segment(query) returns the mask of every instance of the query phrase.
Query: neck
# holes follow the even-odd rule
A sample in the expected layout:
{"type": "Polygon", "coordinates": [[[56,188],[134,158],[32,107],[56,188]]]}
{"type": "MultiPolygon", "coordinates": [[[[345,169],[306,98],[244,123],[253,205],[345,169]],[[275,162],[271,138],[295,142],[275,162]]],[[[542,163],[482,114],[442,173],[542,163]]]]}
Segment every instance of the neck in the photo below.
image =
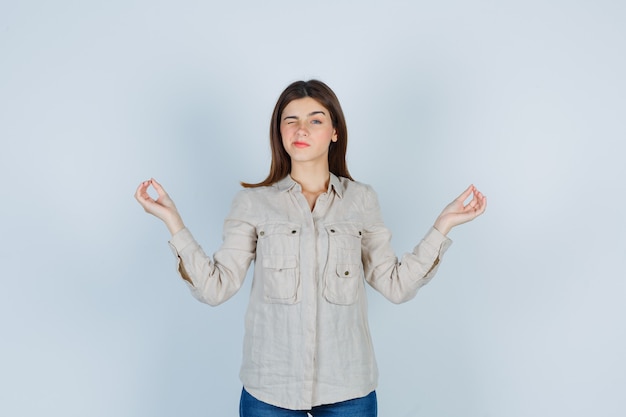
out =
{"type": "Polygon", "coordinates": [[[293,164],[290,175],[295,181],[299,183],[305,192],[325,192],[328,187],[330,179],[330,174],[328,166],[293,164]]]}

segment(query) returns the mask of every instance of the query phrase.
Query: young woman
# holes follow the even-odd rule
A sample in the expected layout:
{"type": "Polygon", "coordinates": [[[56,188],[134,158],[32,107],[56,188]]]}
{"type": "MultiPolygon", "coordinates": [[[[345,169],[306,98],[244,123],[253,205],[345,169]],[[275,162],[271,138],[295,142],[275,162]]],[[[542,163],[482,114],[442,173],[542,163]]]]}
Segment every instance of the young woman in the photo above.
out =
{"type": "Polygon", "coordinates": [[[340,104],[332,90],[319,80],[294,82],[283,91],[273,111],[270,130],[272,160],[269,176],[258,184],[246,184],[236,196],[224,225],[224,242],[212,258],[205,254],[184,224],[172,200],[160,184],[153,179],[141,183],[134,196],[146,211],[164,221],[172,235],[170,245],[178,260],[178,271],[198,300],[215,306],[225,301],[240,289],[251,261],[255,264],[249,304],[246,314],[243,359],[240,376],[243,384],[240,406],[241,416],[328,416],[376,416],[377,369],[367,320],[366,282],[394,303],[405,302],[414,297],[418,289],[433,277],[444,253],[451,243],[446,236],[452,227],[470,221],[484,212],[487,202],[484,196],[472,185],[443,210],[432,227],[414,250],[398,260],[390,245],[390,232],[384,225],[375,192],[369,186],[352,180],[346,165],[347,128],[340,104]],[[151,185],[159,196],[155,201],[147,192],[151,185]]]}

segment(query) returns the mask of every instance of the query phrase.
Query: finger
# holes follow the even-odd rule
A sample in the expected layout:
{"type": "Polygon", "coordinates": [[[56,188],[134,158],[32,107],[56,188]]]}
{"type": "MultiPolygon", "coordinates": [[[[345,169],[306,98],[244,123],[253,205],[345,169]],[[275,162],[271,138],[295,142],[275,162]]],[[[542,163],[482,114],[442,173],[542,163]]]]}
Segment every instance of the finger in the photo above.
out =
{"type": "Polygon", "coordinates": [[[478,214],[482,214],[486,209],[487,205],[487,200],[486,196],[482,195],[481,194],[481,198],[479,212],[478,214]]]}
{"type": "Polygon", "coordinates": [[[140,201],[145,199],[145,198],[150,196],[147,193],[147,189],[150,184],[150,180],[140,183],[135,193],[135,198],[140,201]]]}
{"type": "Polygon", "coordinates": [[[475,186],[472,186],[473,190],[472,189],[473,195],[472,201],[473,200],[479,203],[484,199],[484,197],[483,193],[478,190],[475,186]]]}
{"type": "Polygon", "coordinates": [[[485,210],[486,202],[485,198],[480,192],[475,192],[472,199],[465,208],[467,210],[471,212],[476,216],[480,215],[485,210]]]}
{"type": "Polygon", "coordinates": [[[478,207],[482,204],[483,197],[482,193],[475,188],[474,187],[473,193],[473,197],[471,202],[473,207],[477,208],[478,207]]]}
{"type": "Polygon", "coordinates": [[[167,195],[167,193],[160,183],[158,183],[153,177],[150,181],[159,196],[159,197],[167,195]]]}
{"type": "Polygon", "coordinates": [[[482,194],[477,198],[477,202],[474,208],[474,214],[476,217],[480,215],[485,211],[486,207],[486,197],[482,194]]]}
{"type": "Polygon", "coordinates": [[[467,189],[462,192],[455,200],[456,201],[464,202],[472,193],[474,186],[472,185],[470,185],[467,189]]]}
{"type": "Polygon", "coordinates": [[[486,200],[486,197],[482,192],[478,191],[477,190],[475,194],[477,199],[482,205],[486,200]]]}

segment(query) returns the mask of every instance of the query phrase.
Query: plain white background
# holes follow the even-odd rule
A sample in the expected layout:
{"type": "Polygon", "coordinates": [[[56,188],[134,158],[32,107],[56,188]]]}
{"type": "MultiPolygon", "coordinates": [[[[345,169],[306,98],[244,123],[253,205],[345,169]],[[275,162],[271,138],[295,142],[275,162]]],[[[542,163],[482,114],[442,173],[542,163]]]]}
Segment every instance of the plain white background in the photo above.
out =
{"type": "Polygon", "coordinates": [[[216,309],[197,303],[177,277],[165,227],[144,212],[132,197],[139,182],[154,175],[174,198],[187,224],[209,254],[220,245],[222,222],[240,182],[264,179],[269,166],[268,123],[277,96],[293,80],[319,78],[332,86],[343,104],[350,132],[349,165],[354,178],[375,186],[399,256],[420,240],[443,206],[473,182],[490,198],[486,215],[451,232],[453,244],[436,278],[409,303],[397,307],[369,291],[371,325],[381,373],[379,395],[380,415],[457,417],[623,416],[626,411],[626,317],[624,185],[624,141],[626,137],[626,5],[620,1],[272,1],[96,1],[3,1],[0,5],[0,277],[0,414],[7,416],[237,416],[243,319],[250,282],[230,301],[216,309]]]}

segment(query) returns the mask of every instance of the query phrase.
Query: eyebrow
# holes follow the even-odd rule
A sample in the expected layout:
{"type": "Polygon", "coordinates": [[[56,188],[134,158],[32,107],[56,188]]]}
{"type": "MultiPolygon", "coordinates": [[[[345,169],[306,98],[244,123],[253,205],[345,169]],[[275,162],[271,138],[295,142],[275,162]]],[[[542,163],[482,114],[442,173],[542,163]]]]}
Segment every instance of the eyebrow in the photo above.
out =
{"type": "MultiPolygon", "coordinates": [[[[321,111],[313,111],[306,116],[309,117],[319,114],[326,116],[325,112],[321,111]]],[[[283,120],[292,119],[298,119],[298,117],[296,116],[287,116],[283,118],[283,120]]]]}

